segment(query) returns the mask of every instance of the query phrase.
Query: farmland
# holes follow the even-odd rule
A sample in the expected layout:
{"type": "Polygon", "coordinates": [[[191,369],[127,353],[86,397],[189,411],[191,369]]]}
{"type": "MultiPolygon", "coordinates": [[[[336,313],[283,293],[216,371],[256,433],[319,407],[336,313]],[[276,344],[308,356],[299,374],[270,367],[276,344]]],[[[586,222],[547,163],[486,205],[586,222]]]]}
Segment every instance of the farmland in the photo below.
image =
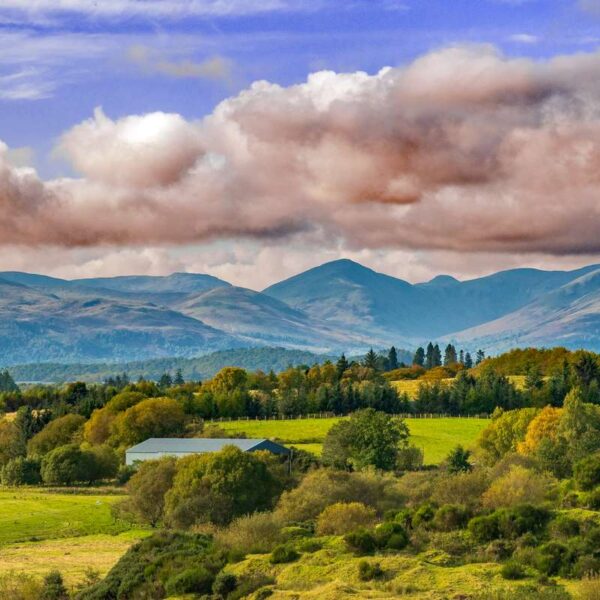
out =
{"type": "Polygon", "coordinates": [[[74,585],[84,580],[92,571],[103,576],[133,542],[148,533],[143,529],[131,529],[131,525],[117,521],[111,516],[111,505],[124,496],[103,492],[88,494],[76,489],[59,492],[41,488],[5,488],[0,490],[0,576],[13,572],[26,572],[33,575],[43,575],[53,568],[60,569],[68,585],[74,585]]]}
{"type": "MultiPolygon", "coordinates": [[[[412,418],[406,420],[411,434],[410,442],[423,450],[425,463],[434,464],[441,462],[451,449],[460,444],[467,447],[472,446],[480,433],[488,423],[487,419],[467,418],[440,418],[422,419],[412,418]]],[[[320,455],[322,444],[327,432],[341,418],[324,418],[318,419],[271,420],[254,421],[246,420],[219,423],[228,433],[243,433],[249,437],[274,439],[320,455]]]]}

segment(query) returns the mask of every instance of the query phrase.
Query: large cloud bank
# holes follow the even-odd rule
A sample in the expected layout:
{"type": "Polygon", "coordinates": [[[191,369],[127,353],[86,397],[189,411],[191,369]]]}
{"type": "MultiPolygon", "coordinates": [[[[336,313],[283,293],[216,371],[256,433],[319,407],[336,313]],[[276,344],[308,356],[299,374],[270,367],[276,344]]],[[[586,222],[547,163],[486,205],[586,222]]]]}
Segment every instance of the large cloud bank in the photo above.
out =
{"type": "Polygon", "coordinates": [[[82,177],[43,182],[31,170],[10,166],[6,152],[0,152],[0,244],[51,245],[64,246],[182,244],[232,237],[277,237],[300,234],[310,238],[341,241],[349,248],[398,248],[571,254],[600,252],[600,53],[564,56],[545,62],[503,57],[492,47],[455,47],[425,55],[404,68],[386,68],[376,74],[319,72],[311,75],[306,83],[288,88],[261,81],[217,106],[212,114],[194,123],[174,114],[155,113],[112,120],[101,112],[63,134],[58,148],[82,177]]]}

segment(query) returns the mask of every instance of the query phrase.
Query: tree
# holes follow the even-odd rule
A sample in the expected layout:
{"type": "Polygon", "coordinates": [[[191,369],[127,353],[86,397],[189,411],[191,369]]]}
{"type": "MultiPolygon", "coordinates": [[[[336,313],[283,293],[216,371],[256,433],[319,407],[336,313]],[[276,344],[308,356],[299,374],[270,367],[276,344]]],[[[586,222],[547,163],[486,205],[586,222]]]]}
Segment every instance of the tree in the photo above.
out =
{"type": "Polygon", "coordinates": [[[131,478],[127,484],[128,498],[120,506],[121,510],[132,514],[139,521],[155,527],[163,518],[165,502],[165,495],[172,486],[176,470],[176,459],[172,457],[165,457],[158,460],[151,460],[142,462],[137,471],[131,478]]]}
{"type": "Polygon", "coordinates": [[[68,592],[64,584],[62,576],[58,570],[53,570],[45,576],[43,584],[40,600],[68,600],[69,596],[68,592]]]}
{"type": "Polygon", "coordinates": [[[413,364],[418,366],[423,367],[425,363],[425,351],[422,347],[418,347],[416,351],[413,358],[413,364]]]}
{"type": "Polygon", "coordinates": [[[220,452],[186,457],[179,460],[172,487],[166,495],[165,510],[165,519],[169,525],[182,528],[189,527],[196,523],[209,522],[222,525],[228,523],[236,517],[258,511],[271,509],[275,500],[281,492],[281,484],[272,471],[274,457],[258,452],[253,453],[243,452],[235,446],[226,446],[220,452]]]}
{"type": "Polygon", "coordinates": [[[364,357],[363,364],[366,367],[374,370],[378,370],[378,356],[372,348],[371,348],[364,357]]]}
{"type": "Polygon", "coordinates": [[[183,377],[182,372],[180,368],[178,368],[173,382],[176,386],[184,385],[185,381],[183,377]]]}
{"type": "Polygon", "coordinates": [[[83,416],[74,414],[67,414],[52,421],[39,432],[30,439],[27,446],[29,456],[43,456],[55,448],[61,446],[66,445],[74,441],[74,437],[81,429],[86,420],[83,416]]]}
{"type": "Polygon", "coordinates": [[[151,398],[143,401],[133,406],[117,416],[111,428],[112,434],[110,440],[113,445],[133,445],[151,437],[165,437],[182,434],[184,429],[185,417],[181,404],[174,399],[166,398],[151,398]]]}
{"type": "Polygon", "coordinates": [[[160,378],[158,382],[158,384],[161,389],[165,389],[171,387],[173,384],[173,380],[170,374],[168,373],[163,373],[160,378]]]}
{"type": "Polygon", "coordinates": [[[547,439],[556,444],[558,440],[560,424],[563,412],[563,409],[549,406],[545,406],[529,424],[523,441],[518,444],[518,451],[524,454],[534,454],[543,439],[547,439]]]}
{"type": "Polygon", "coordinates": [[[89,481],[89,475],[92,467],[90,456],[82,451],[76,444],[70,444],[56,448],[50,452],[42,459],[41,474],[44,483],[52,485],[70,485],[76,482],[89,481]]]}
{"type": "Polygon", "coordinates": [[[0,392],[18,392],[19,388],[12,377],[8,370],[4,370],[0,371],[0,392]]]}
{"type": "Polygon", "coordinates": [[[399,365],[398,360],[396,348],[392,346],[389,351],[388,356],[388,368],[389,370],[393,370],[397,369],[399,365]]]}
{"type": "Polygon", "coordinates": [[[327,434],[323,447],[323,461],[337,467],[344,466],[358,470],[371,466],[383,470],[393,470],[396,466],[399,448],[408,446],[409,429],[403,420],[394,418],[389,415],[370,408],[354,412],[348,421],[343,421],[333,426],[327,434]]]}
{"type": "Polygon", "coordinates": [[[459,353],[459,363],[464,365],[465,361],[465,358],[464,351],[462,348],[459,353]]]}
{"type": "Polygon", "coordinates": [[[589,491],[600,485],[600,453],[595,454],[584,458],[575,464],[574,471],[574,478],[580,490],[589,491]]]}
{"type": "Polygon", "coordinates": [[[342,353],[336,364],[336,370],[338,379],[342,379],[344,372],[348,369],[350,365],[345,356],[346,355],[342,353]]]}
{"type": "Polygon", "coordinates": [[[445,349],[444,354],[444,365],[447,366],[455,364],[458,361],[456,349],[452,344],[448,344],[445,349]]]}
{"type": "Polygon", "coordinates": [[[466,369],[470,369],[473,367],[473,363],[471,355],[469,352],[466,352],[464,360],[464,364],[466,369]]]}
{"type": "Polygon", "coordinates": [[[478,365],[485,359],[485,354],[483,350],[482,349],[478,349],[476,355],[476,360],[475,364],[478,365]]]}
{"type": "Polygon", "coordinates": [[[465,449],[461,445],[457,445],[449,454],[446,460],[448,473],[454,474],[471,471],[473,467],[469,460],[471,453],[470,451],[465,449]]]}
{"type": "Polygon", "coordinates": [[[430,369],[434,367],[434,347],[433,345],[430,341],[427,346],[426,354],[425,359],[425,367],[426,369],[430,369]]]}
{"type": "Polygon", "coordinates": [[[25,455],[26,446],[24,437],[16,423],[4,419],[0,421],[0,465],[4,465],[9,461],[19,456],[25,455]]]}
{"type": "Polygon", "coordinates": [[[532,392],[541,389],[543,385],[544,381],[542,375],[541,370],[538,364],[534,363],[528,366],[525,379],[525,387],[528,391],[532,392]]]}
{"type": "Polygon", "coordinates": [[[437,367],[442,365],[442,358],[440,349],[438,344],[434,344],[436,345],[433,348],[433,367],[437,367]]]}
{"type": "Polygon", "coordinates": [[[8,486],[31,485],[36,485],[41,482],[40,469],[40,463],[35,460],[30,460],[23,457],[17,457],[6,463],[2,468],[0,473],[2,484],[8,486]]]}

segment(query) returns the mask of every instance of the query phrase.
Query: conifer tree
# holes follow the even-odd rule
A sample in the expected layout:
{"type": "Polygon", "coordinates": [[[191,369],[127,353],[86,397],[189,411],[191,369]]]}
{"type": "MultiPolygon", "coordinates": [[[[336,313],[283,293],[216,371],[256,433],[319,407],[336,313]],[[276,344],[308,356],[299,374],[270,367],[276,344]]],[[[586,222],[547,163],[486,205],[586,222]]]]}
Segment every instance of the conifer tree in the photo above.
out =
{"type": "Polygon", "coordinates": [[[471,369],[473,367],[473,363],[471,355],[469,352],[466,352],[464,362],[464,364],[467,369],[471,369]]]}
{"type": "Polygon", "coordinates": [[[186,382],[185,381],[183,377],[181,369],[177,369],[176,374],[174,380],[174,385],[182,385],[186,382]]]}
{"type": "Polygon", "coordinates": [[[459,353],[459,363],[464,365],[465,358],[464,354],[464,350],[462,348],[459,353]]]}
{"type": "Polygon", "coordinates": [[[342,353],[336,364],[336,370],[338,379],[342,378],[345,371],[349,368],[349,364],[346,358],[344,353],[342,353]]]}
{"type": "Polygon", "coordinates": [[[388,356],[388,370],[393,370],[397,369],[399,365],[398,362],[396,347],[392,346],[389,351],[388,356]]]}
{"type": "Polygon", "coordinates": [[[433,367],[437,367],[442,365],[442,358],[440,349],[438,344],[436,344],[433,349],[433,367]]]}
{"type": "Polygon", "coordinates": [[[476,365],[479,365],[485,358],[485,354],[483,350],[481,349],[479,349],[476,354],[476,365]]]}
{"type": "Polygon", "coordinates": [[[419,366],[423,367],[425,362],[425,351],[423,347],[419,347],[416,351],[413,358],[413,364],[419,366]]]}
{"type": "Polygon", "coordinates": [[[444,365],[446,366],[457,363],[457,355],[455,347],[451,344],[448,344],[445,349],[444,356],[444,365]]]}
{"type": "Polygon", "coordinates": [[[378,369],[378,356],[372,348],[371,348],[365,356],[363,363],[364,366],[376,370],[378,369]]]}
{"type": "Polygon", "coordinates": [[[433,368],[434,364],[434,347],[433,345],[430,341],[427,347],[425,362],[425,369],[429,369],[433,368]]]}

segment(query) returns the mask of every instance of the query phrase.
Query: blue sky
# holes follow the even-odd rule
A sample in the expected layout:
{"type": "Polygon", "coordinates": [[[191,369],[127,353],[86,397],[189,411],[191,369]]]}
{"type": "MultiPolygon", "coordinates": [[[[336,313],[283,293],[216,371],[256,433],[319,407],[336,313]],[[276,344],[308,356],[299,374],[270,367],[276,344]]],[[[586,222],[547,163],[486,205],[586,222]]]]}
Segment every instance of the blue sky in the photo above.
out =
{"type": "MultiPolygon", "coordinates": [[[[1,0],[0,5],[0,141],[8,146],[8,156],[16,168],[34,167],[42,181],[81,176],[80,169],[57,148],[62,135],[92,116],[97,106],[115,123],[133,114],[172,113],[193,124],[212,112],[220,102],[237,95],[258,80],[265,80],[286,87],[306,81],[309,74],[325,70],[353,74],[361,70],[373,75],[385,66],[401,67],[431,52],[454,46],[491,45],[508,61],[519,57],[542,62],[557,56],[592,55],[600,46],[600,0],[71,0],[1,0]]],[[[326,233],[314,241],[322,223],[314,223],[310,235],[294,233],[280,240],[272,231],[267,238],[227,233],[179,243],[160,241],[63,245],[40,241],[7,243],[0,259],[0,269],[36,270],[62,276],[106,275],[130,272],[164,273],[173,270],[208,271],[241,284],[258,287],[322,261],[347,256],[398,276],[420,281],[443,271],[461,277],[475,276],[497,269],[524,265],[571,268],[600,258],[594,244],[554,248],[550,243],[496,250],[494,244],[471,248],[448,239],[434,246],[351,239],[326,233]]],[[[405,206],[391,207],[397,219],[405,206]]],[[[295,229],[288,222],[280,227],[295,229]]]]}

